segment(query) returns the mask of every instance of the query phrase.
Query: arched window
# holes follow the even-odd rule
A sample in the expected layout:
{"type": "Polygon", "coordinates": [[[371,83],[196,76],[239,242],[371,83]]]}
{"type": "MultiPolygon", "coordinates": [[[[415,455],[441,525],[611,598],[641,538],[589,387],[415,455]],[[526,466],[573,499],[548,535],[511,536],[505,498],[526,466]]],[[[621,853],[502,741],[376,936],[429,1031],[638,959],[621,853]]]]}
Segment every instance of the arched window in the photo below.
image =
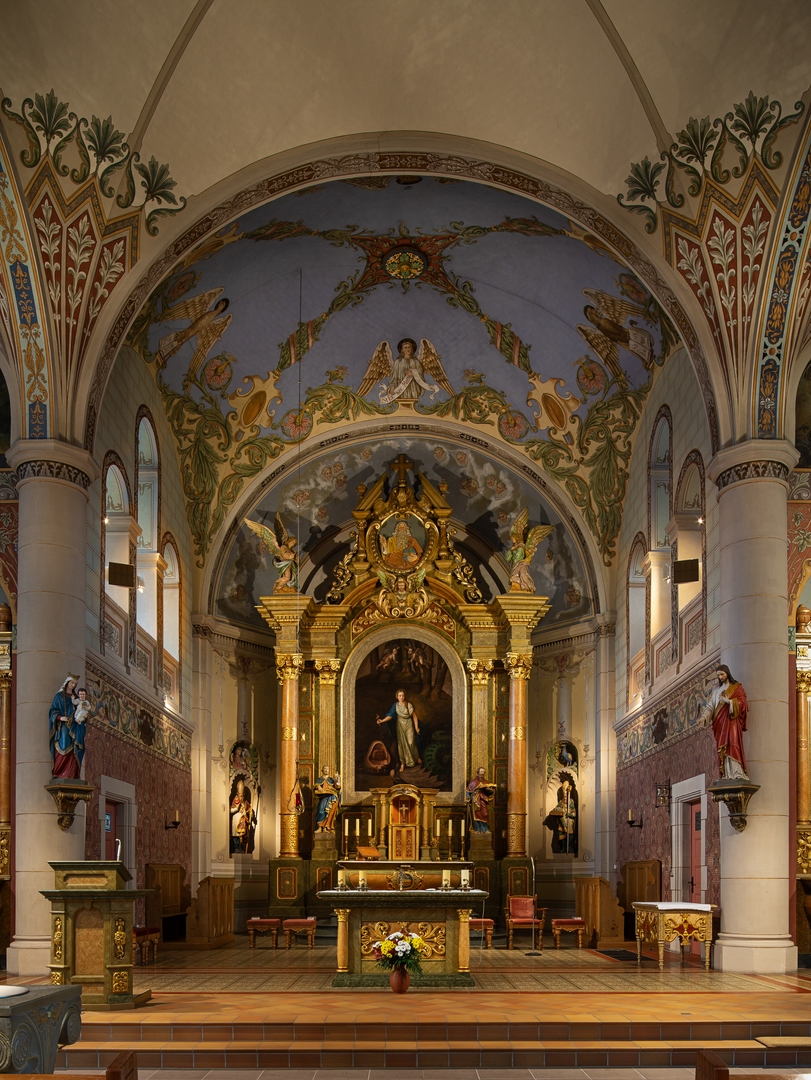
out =
{"type": "Polygon", "coordinates": [[[105,564],[104,581],[105,592],[125,614],[129,610],[129,588],[109,584],[109,566],[111,562],[117,564],[130,564],[131,521],[129,499],[126,481],[119,466],[112,464],[107,468],[104,479],[104,509],[103,516],[105,564]]]}
{"type": "Polygon", "coordinates": [[[647,546],[642,535],[638,534],[634,541],[629,559],[628,568],[626,615],[626,625],[628,708],[634,708],[639,703],[648,678],[648,625],[645,569],[647,553],[647,546]]]}
{"type": "Polygon", "coordinates": [[[677,547],[679,582],[674,587],[677,591],[679,654],[682,659],[688,654],[700,655],[706,647],[706,542],[704,465],[702,455],[695,448],[685,458],[676,488],[675,498],[673,539],[677,547]]]}
{"type": "Polygon", "coordinates": [[[671,468],[672,446],[672,428],[669,408],[663,406],[655,423],[650,445],[649,468],[650,499],[649,536],[651,550],[660,550],[668,547],[667,528],[670,518],[671,468]]]}
{"type": "Polygon", "coordinates": [[[180,572],[178,556],[173,545],[170,541],[164,548],[163,555],[166,566],[163,576],[163,643],[164,649],[175,661],[180,661],[180,572]]]}
{"type": "Polygon", "coordinates": [[[158,549],[159,535],[160,478],[158,445],[153,425],[148,417],[140,409],[137,430],[137,520],[142,532],[138,540],[138,553],[137,568],[138,572],[137,623],[153,640],[157,642],[158,622],[159,555],[158,549]]]}
{"type": "Polygon", "coordinates": [[[130,628],[134,623],[134,590],[131,585],[136,559],[136,543],[140,530],[133,516],[131,491],[123,463],[116,453],[110,450],[105,457],[102,468],[101,551],[103,581],[100,598],[100,650],[126,666],[130,655],[130,628]],[[115,569],[111,574],[111,563],[115,569]]]}

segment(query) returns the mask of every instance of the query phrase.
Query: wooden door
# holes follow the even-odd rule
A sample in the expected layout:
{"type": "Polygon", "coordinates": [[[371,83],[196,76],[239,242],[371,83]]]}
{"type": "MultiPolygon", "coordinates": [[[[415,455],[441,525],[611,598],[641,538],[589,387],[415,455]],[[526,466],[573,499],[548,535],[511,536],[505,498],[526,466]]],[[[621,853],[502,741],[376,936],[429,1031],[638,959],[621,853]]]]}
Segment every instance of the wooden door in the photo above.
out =
{"type": "MultiPolygon", "coordinates": [[[[701,880],[702,842],[702,830],[704,826],[701,816],[701,801],[689,803],[690,836],[689,841],[690,855],[689,866],[690,872],[689,883],[689,901],[695,903],[702,903],[701,880]]],[[[701,946],[697,943],[691,943],[690,953],[694,955],[701,955],[701,946]]]]}

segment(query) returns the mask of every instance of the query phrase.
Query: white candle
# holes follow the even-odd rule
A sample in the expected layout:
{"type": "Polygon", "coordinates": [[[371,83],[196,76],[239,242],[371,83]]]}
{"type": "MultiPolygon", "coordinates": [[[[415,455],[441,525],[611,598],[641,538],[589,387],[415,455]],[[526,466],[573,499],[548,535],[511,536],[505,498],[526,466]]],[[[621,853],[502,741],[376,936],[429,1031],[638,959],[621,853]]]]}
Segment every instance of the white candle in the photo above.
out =
{"type": "Polygon", "coordinates": [[[452,837],[452,818],[449,817],[447,820],[447,834],[449,838],[452,837]]]}
{"type": "Polygon", "coordinates": [[[345,817],[344,820],[344,836],[348,838],[349,826],[349,819],[345,817]]]}
{"type": "Polygon", "coordinates": [[[367,874],[366,870],[361,869],[358,873],[359,885],[362,887],[366,885],[367,881],[367,874]]]}
{"type": "Polygon", "coordinates": [[[440,820],[437,818],[435,821],[435,834],[438,838],[440,834],[440,820]]]}
{"type": "Polygon", "coordinates": [[[368,836],[371,837],[372,835],[372,821],[370,817],[367,821],[368,831],[368,836]]]}
{"type": "Polygon", "coordinates": [[[450,886],[450,870],[442,870],[442,884],[443,888],[450,886]]]}
{"type": "Polygon", "coordinates": [[[461,832],[460,834],[462,838],[465,836],[465,822],[463,818],[460,824],[461,832]]]}
{"type": "Polygon", "coordinates": [[[359,837],[360,827],[360,819],[356,817],[355,822],[355,832],[356,838],[359,837]]]}
{"type": "Polygon", "coordinates": [[[338,887],[346,887],[346,871],[342,869],[338,869],[338,887]]]}
{"type": "Polygon", "coordinates": [[[469,885],[470,881],[470,871],[467,869],[461,869],[461,885],[469,885]]]}

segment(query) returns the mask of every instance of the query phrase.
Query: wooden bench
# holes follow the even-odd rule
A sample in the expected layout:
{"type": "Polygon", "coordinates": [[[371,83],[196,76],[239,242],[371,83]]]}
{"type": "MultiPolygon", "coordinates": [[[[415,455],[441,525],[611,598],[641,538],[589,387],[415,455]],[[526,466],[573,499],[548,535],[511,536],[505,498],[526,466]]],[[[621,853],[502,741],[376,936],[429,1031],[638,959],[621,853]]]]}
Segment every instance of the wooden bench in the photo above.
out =
{"type": "Polygon", "coordinates": [[[551,927],[556,949],[560,949],[561,935],[562,932],[571,932],[577,934],[577,940],[578,948],[582,950],[586,928],[586,924],[583,918],[576,917],[572,918],[555,918],[551,920],[551,927]]]}
{"type": "Polygon", "coordinates": [[[247,929],[249,940],[249,944],[252,949],[256,947],[256,933],[264,934],[270,930],[272,947],[275,950],[278,946],[278,934],[280,923],[280,918],[271,918],[255,917],[247,920],[247,929]]]}
{"type": "Polygon", "coordinates": [[[282,927],[284,932],[286,948],[288,949],[292,948],[293,940],[298,933],[307,933],[308,948],[314,948],[317,921],[315,917],[309,917],[307,918],[293,918],[283,920],[282,927]]]}
{"type": "Polygon", "coordinates": [[[471,931],[475,931],[484,932],[485,938],[485,949],[492,949],[492,941],[494,925],[494,920],[487,918],[469,918],[469,926],[471,931]]]}
{"type": "Polygon", "coordinates": [[[155,962],[157,958],[157,948],[160,938],[160,927],[133,926],[133,947],[139,949],[141,965],[145,966],[149,959],[150,949],[150,944],[152,947],[152,958],[155,962]]]}

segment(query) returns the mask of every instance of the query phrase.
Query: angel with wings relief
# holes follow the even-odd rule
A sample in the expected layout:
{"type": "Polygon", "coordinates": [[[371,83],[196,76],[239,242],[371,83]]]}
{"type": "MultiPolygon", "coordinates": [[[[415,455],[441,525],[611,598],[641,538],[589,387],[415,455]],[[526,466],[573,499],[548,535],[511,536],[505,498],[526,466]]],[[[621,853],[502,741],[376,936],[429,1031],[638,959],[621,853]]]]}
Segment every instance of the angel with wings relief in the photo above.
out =
{"type": "Polygon", "coordinates": [[[277,511],[273,531],[260,523],[245,519],[244,524],[259,537],[261,542],[273,554],[273,564],[279,575],[274,585],[274,593],[295,592],[298,587],[298,556],[296,551],[297,539],[289,533],[282,521],[280,514],[277,511]]]}
{"type": "Polygon", "coordinates": [[[428,390],[432,400],[441,389],[453,397],[454,393],[443,368],[440,356],[430,341],[422,337],[419,348],[413,339],[405,338],[398,343],[398,356],[394,357],[388,341],[382,341],[374,351],[358,391],[360,398],[369,394],[376,383],[380,383],[379,398],[381,405],[387,405],[395,401],[405,404],[413,404],[428,390]]]}
{"type": "Polygon", "coordinates": [[[156,360],[161,369],[174,354],[188,341],[196,337],[196,347],[182,384],[185,390],[196,376],[209,353],[222,336],[230,324],[233,315],[223,315],[230,303],[227,298],[221,298],[222,288],[215,288],[177,303],[163,312],[160,321],[165,322],[189,318],[190,324],[182,329],[174,331],[159,341],[156,360]]]}
{"type": "Polygon", "coordinates": [[[552,531],[552,525],[537,525],[529,530],[529,510],[526,506],[516,517],[510,529],[511,546],[504,555],[511,569],[510,592],[522,592],[535,593],[536,589],[530,570],[531,561],[539,545],[552,531]]]}
{"type": "Polygon", "coordinates": [[[620,345],[640,359],[646,370],[652,370],[654,354],[654,342],[651,334],[638,326],[633,317],[644,317],[644,309],[628,300],[614,296],[601,290],[583,289],[584,295],[593,303],[584,307],[584,314],[591,326],[577,325],[579,334],[603,361],[619,385],[624,388],[628,385],[626,375],[619,362],[619,349],[620,345]],[[626,320],[630,321],[628,328],[624,324],[626,320]]]}

